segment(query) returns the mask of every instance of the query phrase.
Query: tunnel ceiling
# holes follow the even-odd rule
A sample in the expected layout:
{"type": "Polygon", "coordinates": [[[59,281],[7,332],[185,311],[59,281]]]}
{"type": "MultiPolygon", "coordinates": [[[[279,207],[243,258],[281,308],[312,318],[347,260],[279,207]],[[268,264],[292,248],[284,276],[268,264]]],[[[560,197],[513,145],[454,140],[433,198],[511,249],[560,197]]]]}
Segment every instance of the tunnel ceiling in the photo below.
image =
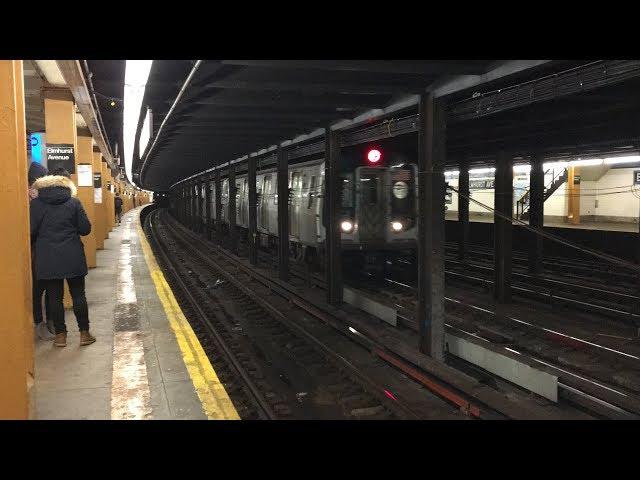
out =
{"type": "MultiPolygon", "coordinates": [[[[482,75],[495,66],[496,60],[415,61],[341,60],[207,60],[200,64],[162,130],[148,158],[139,161],[134,154],[133,177],[145,164],[138,184],[153,190],[164,190],[181,179],[208,168],[313,131],[344,119],[352,119],[371,109],[384,108],[412,94],[419,94],[436,82],[462,75],[482,75]]],[[[153,63],[143,103],[152,109],[154,136],[157,132],[196,62],[159,60],[153,63]]],[[[147,147],[149,152],[153,138],[147,147]]]]}

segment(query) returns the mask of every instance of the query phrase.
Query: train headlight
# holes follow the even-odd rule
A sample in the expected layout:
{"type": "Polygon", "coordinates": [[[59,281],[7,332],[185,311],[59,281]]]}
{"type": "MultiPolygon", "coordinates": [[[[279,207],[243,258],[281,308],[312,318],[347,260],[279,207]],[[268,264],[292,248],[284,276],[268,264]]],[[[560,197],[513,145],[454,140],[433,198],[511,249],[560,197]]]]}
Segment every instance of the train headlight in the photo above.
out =
{"type": "Polygon", "coordinates": [[[345,233],[350,233],[353,229],[353,224],[352,222],[348,220],[345,220],[341,222],[341,230],[345,233]]]}
{"type": "Polygon", "coordinates": [[[392,222],[391,223],[391,227],[394,232],[400,232],[403,228],[404,227],[401,221],[394,221],[392,222]]]}

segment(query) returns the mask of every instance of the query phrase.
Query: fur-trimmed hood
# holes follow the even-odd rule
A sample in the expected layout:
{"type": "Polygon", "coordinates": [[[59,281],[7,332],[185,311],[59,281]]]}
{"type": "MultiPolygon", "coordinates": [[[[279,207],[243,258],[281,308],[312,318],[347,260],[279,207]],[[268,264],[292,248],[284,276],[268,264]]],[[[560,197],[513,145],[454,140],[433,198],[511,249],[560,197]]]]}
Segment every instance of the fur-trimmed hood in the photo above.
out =
{"type": "Polygon", "coordinates": [[[48,175],[37,179],[33,186],[38,191],[38,195],[37,199],[47,204],[54,205],[64,204],[76,195],[76,187],[70,179],[64,176],[54,175],[48,175]]]}
{"type": "Polygon", "coordinates": [[[36,180],[32,187],[40,191],[40,190],[51,187],[61,187],[66,188],[70,190],[71,196],[75,197],[77,194],[77,189],[75,185],[72,180],[64,176],[58,175],[46,175],[36,180]]]}

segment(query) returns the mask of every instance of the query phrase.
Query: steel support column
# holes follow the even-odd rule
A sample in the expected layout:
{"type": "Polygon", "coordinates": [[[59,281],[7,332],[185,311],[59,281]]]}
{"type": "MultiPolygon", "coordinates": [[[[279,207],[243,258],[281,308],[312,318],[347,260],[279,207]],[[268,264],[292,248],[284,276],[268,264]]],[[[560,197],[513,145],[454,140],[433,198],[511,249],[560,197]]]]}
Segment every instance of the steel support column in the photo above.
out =
{"type": "Polygon", "coordinates": [[[221,218],[222,214],[221,193],[221,185],[220,170],[216,169],[214,173],[215,203],[215,223],[216,241],[219,241],[222,230],[222,225],[221,218]]]}
{"type": "Polygon", "coordinates": [[[248,162],[248,170],[247,179],[249,191],[248,194],[248,233],[249,255],[249,260],[252,265],[257,265],[257,202],[256,179],[256,167],[257,161],[256,157],[249,157],[248,162]]]}
{"type": "Polygon", "coordinates": [[[202,214],[201,210],[202,204],[202,197],[201,184],[199,180],[196,180],[194,185],[195,203],[195,229],[196,233],[200,233],[201,229],[201,222],[202,214]]]}
{"type": "Polygon", "coordinates": [[[277,172],[278,224],[278,274],[280,279],[284,281],[288,281],[289,271],[289,209],[288,168],[287,153],[280,147],[278,147],[277,158],[277,172]]]}
{"type": "Polygon", "coordinates": [[[237,254],[237,240],[236,217],[237,213],[236,200],[237,188],[236,190],[235,171],[235,166],[231,164],[228,168],[229,196],[228,205],[229,244],[232,252],[237,254]]]}
{"type": "MultiPolygon", "coordinates": [[[[534,154],[531,158],[530,185],[529,196],[529,222],[530,226],[542,229],[544,222],[544,172],[543,161],[539,156],[534,154]]],[[[542,273],[543,236],[532,233],[529,248],[529,271],[534,274],[542,273]]]]}
{"type": "Polygon", "coordinates": [[[211,178],[207,177],[205,181],[205,216],[206,214],[205,220],[206,238],[209,239],[211,238],[211,178]]]}
{"type": "Polygon", "coordinates": [[[341,259],[341,232],[339,228],[340,198],[340,193],[339,163],[340,151],[337,133],[326,127],[325,132],[325,177],[324,200],[323,208],[327,208],[325,241],[326,261],[325,270],[326,274],[327,300],[329,304],[336,305],[342,302],[343,296],[342,268],[341,259]]]}
{"type": "Polygon", "coordinates": [[[195,225],[195,184],[192,182],[190,182],[189,187],[189,227],[193,232],[195,225]]]}
{"type": "Polygon", "coordinates": [[[513,203],[513,160],[511,155],[501,151],[496,163],[495,180],[495,189],[494,242],[495,255],[494,260],[494,294],[497,301],[501,303],[510,303],[511,299],[512,247],[512,225],[513,203]]]}
{"type": "Polygon", "coordinates": [[[420,108],[419,150],[418,156],[419,176],[418,253],[418,305],[417,318],[419,329],[419,347],[420,351],[440,361],[444,361],[444,236],[445,226],[444,207],[445,195],[444,174],[446,122],[444,101],[440,98],[434,98],[432,93],[421,95],[420,108]]]}
{"type": "Polygon", "coordinates": [[[469,196],[470,192],[469,183],[469,167],[468,163],[461,163],[459,166],[459,176],[458,189],[459,193],[458,197],[459,243],[458,256],[461,261],[465,260],[469,242],[469,196]]]}

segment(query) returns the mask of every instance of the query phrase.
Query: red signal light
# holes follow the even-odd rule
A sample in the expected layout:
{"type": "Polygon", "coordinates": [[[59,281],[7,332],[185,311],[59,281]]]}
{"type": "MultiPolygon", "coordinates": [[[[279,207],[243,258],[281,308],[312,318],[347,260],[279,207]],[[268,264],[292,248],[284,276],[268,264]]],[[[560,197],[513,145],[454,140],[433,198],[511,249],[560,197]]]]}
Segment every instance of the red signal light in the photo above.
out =
{"type": "Polygon", "coordinates": [[[372,163],[377,163],[381,158],[381,152],[376,149],[372,149],[368,151],[367,156],[368,161],[372,163]]]}

